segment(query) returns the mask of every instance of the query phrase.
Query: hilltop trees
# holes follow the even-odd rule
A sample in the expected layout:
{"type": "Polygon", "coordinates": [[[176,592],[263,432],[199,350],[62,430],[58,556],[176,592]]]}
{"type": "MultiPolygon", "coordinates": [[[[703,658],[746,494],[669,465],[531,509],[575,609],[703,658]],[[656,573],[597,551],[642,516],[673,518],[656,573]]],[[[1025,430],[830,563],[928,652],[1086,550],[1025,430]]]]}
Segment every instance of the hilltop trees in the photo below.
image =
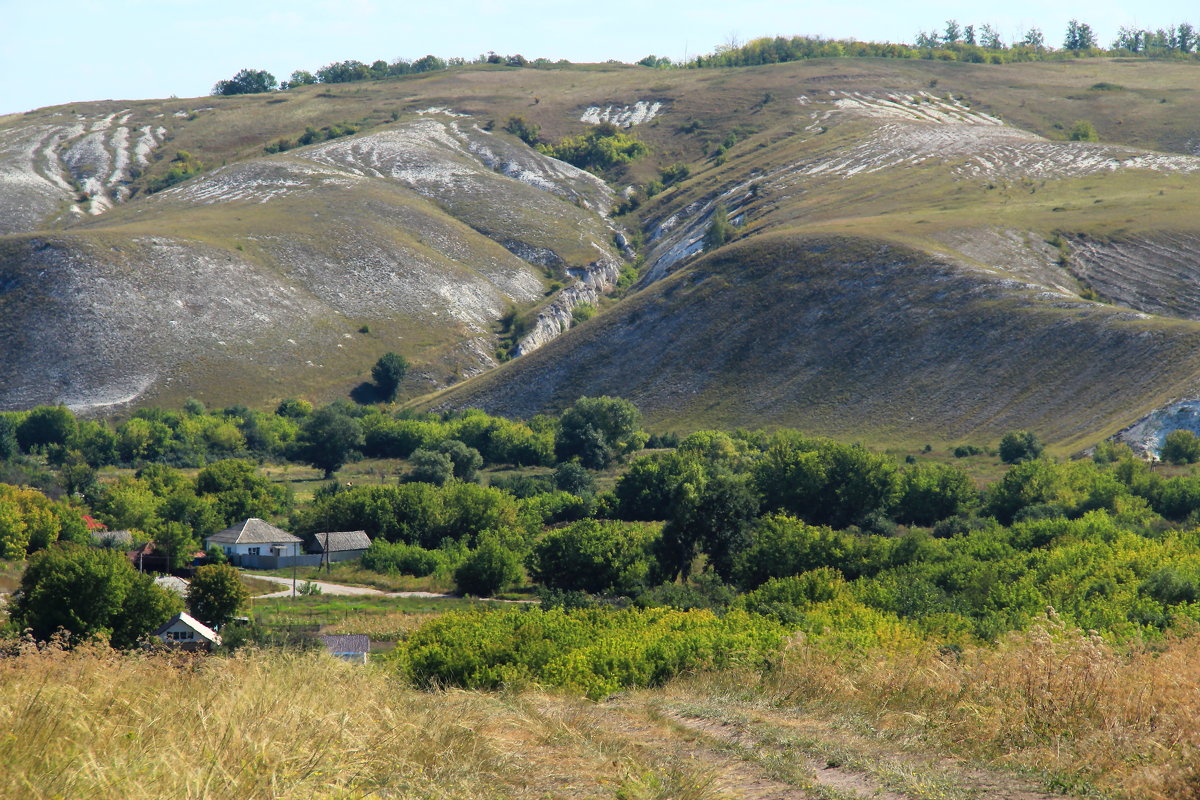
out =
{"type": "Polygon", "coordinates": [[[1082,23],[1073,18],[1068,24],[1068,28],[1064,40],[1064,49],[1071,51],[1081,51],[1096,48],[1096,39],[1091,27],[1087,23],[1082,23]]]}
{"type": "Polygon", "coordinates": [[[273,91],[277,87],[277,82],[274,76],[265,70],[242,69],[232,79],[217,81],[210,94],[217,95],[231,95],[260,93],[273,91]]]}

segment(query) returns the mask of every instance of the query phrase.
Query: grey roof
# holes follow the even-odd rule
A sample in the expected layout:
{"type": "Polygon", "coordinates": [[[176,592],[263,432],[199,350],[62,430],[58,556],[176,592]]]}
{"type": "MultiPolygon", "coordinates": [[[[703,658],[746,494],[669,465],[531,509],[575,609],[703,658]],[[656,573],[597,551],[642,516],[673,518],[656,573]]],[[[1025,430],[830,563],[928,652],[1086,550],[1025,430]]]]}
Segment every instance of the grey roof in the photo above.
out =
{"type": "Polygon", "coordinates": [[[368,653],[370,649],[370,641],[368,635],[355,634],[353,635],[321,635],[317,637],[330,653],[368,653]]]}
{"type": "Polygon", "coordinates": [[[124,547],[132,544],[132,533],[128,530],[114,530],[110,531],[93,531],[92,534],[94,540],[99,543],[112,543],[124,547]]]}
{"type": "Polygon", "coordinates": [[[323,532],[314,534],[313,552],[335,552],[367,549],[372,542],[364,530],[356,531],[323,532]]]}
{"type": "Polygon", "coordinates": [[[154,579],[154,583],[162,588],[175,592],[181,596],[186,598],[189,586],[189,582],[181,578],[173,576],[159,576],[154,579]]]}
{"type": "Polygon", "coordinates": [[[181,622],[193,630],[205,639],[216,644],[220,644],[221,638],[216,632],[193,617],[185,612],[180,612],[173,617],[161,626],[154,632],[153,636],[160,636],[177,623],[181,622]]]}
{"type": "Polygon", "coordinates": [[[300,539],[258,518],[249,518],[233,526],[208,537],[206,541],[210,543],[227,544],[291,544],[300,542],[300,539]]]}

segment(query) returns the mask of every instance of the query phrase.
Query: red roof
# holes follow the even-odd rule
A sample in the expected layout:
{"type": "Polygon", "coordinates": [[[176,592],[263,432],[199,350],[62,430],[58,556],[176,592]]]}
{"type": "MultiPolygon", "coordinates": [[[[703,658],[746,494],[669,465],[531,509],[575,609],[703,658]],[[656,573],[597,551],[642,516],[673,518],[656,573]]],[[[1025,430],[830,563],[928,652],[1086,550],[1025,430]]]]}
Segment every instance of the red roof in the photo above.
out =
{"type": "Polygon", "coordinates": [[[96,531],[107,530],[107,526],[97,520],[91,516],[86,514],[81,516],[89,532],[96,531]]]}

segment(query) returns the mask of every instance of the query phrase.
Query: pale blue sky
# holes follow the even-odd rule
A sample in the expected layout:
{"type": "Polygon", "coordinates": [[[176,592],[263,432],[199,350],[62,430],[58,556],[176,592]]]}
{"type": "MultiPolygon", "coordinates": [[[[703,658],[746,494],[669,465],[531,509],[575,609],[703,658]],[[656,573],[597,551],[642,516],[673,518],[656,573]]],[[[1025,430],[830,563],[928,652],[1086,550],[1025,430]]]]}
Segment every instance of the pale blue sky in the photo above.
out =
{"type": "Polygon", "coordinates": [[[1049,43],[1059,46],[1068,20],[1074,17],[1090,24],[1106,45],[1122,24],[1156,28],[1183,21],[1200,22],[1200,11],[1182,2],[1117,3],[1106,0],[1049,3],[1026,0],[985,3],[929,1],[861,0],[836,7],[827,2],[596,0],[575,4],[528,0],[422,0],[416,3],[381,0],[104,0],[0,0],[0,114],[73,101],[202,95],[243,67],[266,69],[283,80],[295,69],[313,70],[333,61],[417,58],[425,54],[471,57],[490,50],[574,61],[635,60],[650,53],[676,58],[710,51],[722,43],[768,35],[814,35],[911,42],[917,30],[939,28],[948,17],[965,24],[993,24],[1007,41],[1021,36],[1029,26],[1041,27],[1049,43]]]}

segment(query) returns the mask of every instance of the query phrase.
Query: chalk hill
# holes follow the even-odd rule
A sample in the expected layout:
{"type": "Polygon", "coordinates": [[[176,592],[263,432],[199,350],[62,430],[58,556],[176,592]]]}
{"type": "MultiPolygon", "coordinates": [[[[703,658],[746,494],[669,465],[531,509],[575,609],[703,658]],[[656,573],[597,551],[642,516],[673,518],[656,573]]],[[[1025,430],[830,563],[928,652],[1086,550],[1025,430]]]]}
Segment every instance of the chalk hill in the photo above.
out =
{"type": "Polygon", "coordinates": [[[265,403],[293,393],[324,399],[346,393],[384,350],[400,350],[417,364],[408,394],[452,386],[422,402],[439,407],[474,405],[520,414],[560,407],[581,393],[626,394],[664,426],[788,424],[846,437],[887,441],[954,440],[1031,426],[1065,447],[1087,444],[1170,402],[1197,395],[1200,248],[1193,65],[1095,60],[1002,65],[839,59],[730,70],[659,70],[610,64],[546,69],[462,68],[407,78],[232,98],[80,104],[0,119],[0,355],[9,367],[0,379],[0,406],[65,401],[82,407],[197,397],[265,403]],[[606,120],[625,127],[650,145],[651,155],[597,178],[537,152],[500,129],[511,115],[523,115],[550,142],[606,120]],[[705,254],[702,238],[719,206],[737,226],[733,243],[705,254]],[[606,299],[632,250],[644,257],[639,281],[618,300],[606,299]],[[351,134],[271,154],[272,143],[308,129],[351,134]],[[145,188],[196,161],[206,166],[197,175],[155,194],[145,188]],[[642,187],[675,163],[689,172],[650,198],[642,187]],[[1066,141],[1076,119],[1094,122],[1101,142],[1066,141]],[[572,309],[584,302],[602,306],[600,315],[572,328],[572,309]],[[499,367],[498,349],[522,354],[499,367]]]}

